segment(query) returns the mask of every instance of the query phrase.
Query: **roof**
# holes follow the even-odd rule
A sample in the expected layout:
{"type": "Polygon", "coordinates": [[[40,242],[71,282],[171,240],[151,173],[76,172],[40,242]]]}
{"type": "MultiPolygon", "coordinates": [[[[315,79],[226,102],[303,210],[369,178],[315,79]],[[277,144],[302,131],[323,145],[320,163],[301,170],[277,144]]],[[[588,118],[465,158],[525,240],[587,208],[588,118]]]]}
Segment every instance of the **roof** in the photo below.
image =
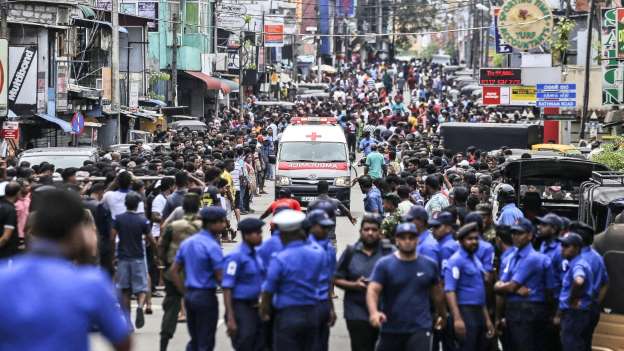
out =
{"type": "Polygon", "coordinates": [[[533,126],[540,126],[536,124],[530,124],[508,123],[509,124],[503,123],[482,123],[460,122],[450,122],[446,123],[440,124],[440,128],[443,129],[447,127],[456,127],[489,128],[508,128],[512,129],[516,128],[527,128],[533,126]]]}
{"type": "Polygon", "coordinates": [[[20,155],[23,156],[27,155],[44,154],[42,153],[58,155],[59,154],[82,154],[89,155],[95,152],[97,152],[97,148],[93,147],[51,147],[47,148],[35,148],[26,150],[20,155]]]}
{"type": "Polygon", "coordinates": [[[346,139],[343,130],[340,126],[326,125],[289,125],[285,130],[279,142],[304,142],[308,141],[329,142],[337,142],[346,143],[346,139]]]}

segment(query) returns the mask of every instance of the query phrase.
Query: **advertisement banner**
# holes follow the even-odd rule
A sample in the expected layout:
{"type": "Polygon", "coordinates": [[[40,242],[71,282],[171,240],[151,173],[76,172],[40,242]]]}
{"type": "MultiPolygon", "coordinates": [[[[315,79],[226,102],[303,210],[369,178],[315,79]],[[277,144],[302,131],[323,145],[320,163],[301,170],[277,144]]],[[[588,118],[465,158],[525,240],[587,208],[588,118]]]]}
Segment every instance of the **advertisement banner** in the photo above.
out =
{"type": "Polygon", "coordinates": [[[536,86],[513,86],[509,89],[511,90],[510,99],[510,105],[529,106],[535,106],[536,102],[536,86]]]}
{"type": "Polygon", "coordinates": [[[354,17],[355,15],[355,11],[357,0],[337,0],[336,3],[336,15],[339,17],[354,17]]]}
{"type": "Polygon", "coordinates": [[[17,141],[19,140],[19,123],[14,121],[6,121],[3,123],[2,130],[2,138],[7,139],[11,139],[17,141]]]}
{"type": "Polygon", "coordinates": [[[522,84],[522,70],[520,69],[504,68],[506,69],[494,68],[483,68],[480,70],[479,83],[481,85],[517,85],[522,84]]]}
{"type": "Polygon", "coordinates": [[[618,8],[616,12],[617,24],[617,57],[621,59],[624,58],[624,8],[618,8]]]}
{"type": "Polygon", "coordinates": [[[37,46],[16,46],[14,47],[9,47],[9,82],[7,90],[7,94],[8,108],[18,115],[23,114],[32,114],[36,113],[37,71],[37,46]]]}
{"type": "Polygon", "coordinates": [[[269,23],[264,24],[264,47],[283,47],[284,43],[284,27],[283,22],[279,23],[272,19],[269,23]]]}
{"type": "Polygon", "coordinates": [[[154,21],[147,22],[148,31],[153,32],[158,30],[157,24],[156,20],[158,19],[158,2],[138,2],[137,7],[137,16],[153,19],[154,21]]]}
{"type": "Polygon", "coordinates": [[[0,117],[6,117],[8,113],[8,96],[7,92],[8,82],[7,83],[8,78],[9,56],[8,39],[0,39],[0,117]]]}
{"type": "Polygon", "coordinates": [[[507,87],[489,86],[484,86],[482,92],[482,97],[483,105],[501,105],[503,101],[501,98],[501,90],[507,90],[507,87]]]}
{"type": "Polygon", "coordinates": [[[64,112],[68,110],[68,91],[69,67],[66,58],[60,58],[57,62],[57,74],[56,97],[56,110],[60,112],[64,112]]]}
{"type": "Polygon", "coordinates": [[[500,7],[493,7],[494,19],[494,35],[495,39],[496,53],[512,53],[513,50],[511,46],[507,44],[501,36],[498,26],[498,17],[500,13],[500,7]]]}

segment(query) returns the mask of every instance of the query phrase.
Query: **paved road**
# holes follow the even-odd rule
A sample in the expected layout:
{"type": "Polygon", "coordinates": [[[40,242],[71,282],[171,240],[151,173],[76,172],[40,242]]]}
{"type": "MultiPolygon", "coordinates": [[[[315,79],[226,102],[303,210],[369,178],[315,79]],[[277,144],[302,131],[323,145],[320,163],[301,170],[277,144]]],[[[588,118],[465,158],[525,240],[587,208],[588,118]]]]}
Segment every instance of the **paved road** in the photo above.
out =
{"type": "MultiPolygon", "coordinates": [[[[134,351],[156,351],[159,347],[159,340],[160,322],[162,317],[161,298],[153,300],[154,314],[146,316],[146,323],[144,327],[136,332],[134,336],[134,351]]],[[[350,350],[348,333],[343,318],[342,291],[336,289],[339,296],[334,302],[339,319],[331,331],[330,350],[350,350]]],[[[338,255],[347,245],[356,241],[358,223],[354,227],[346,217],[338,217],[337,224],[338,255]]],[[[169,350],[173,351],[184,350],[189,339],[188,333],[185,324],[179,324],[174,338],[171,340],[169,350]]],[[[222,319],[218,323],[216,350],[223,351],[232,349],[229,338],[227,337],[225,325],[222,319]]],[[[272,184],[267,189],[271,194],[254,198],[252,207],[259,216],[273,199],[272,184]]],[[[358,186],[352,188],[351,210],[354,216],[361,216],[363,212],[362,196],[358,186]]],[[[112,350],[100,335],[93,335],[91,344],[94,351],[105,351],[112,350]]],[[[230,252],[236,244],[224,244],[224,253],[230,252]]],[[[220,302],[220,314],[223,315],[224,309],[220,302]]],[[[219,295],[219,299],[221,302],[223,296],[219,295]]],[[[265,237],[269,235],[267,230],[265,237]]]]}

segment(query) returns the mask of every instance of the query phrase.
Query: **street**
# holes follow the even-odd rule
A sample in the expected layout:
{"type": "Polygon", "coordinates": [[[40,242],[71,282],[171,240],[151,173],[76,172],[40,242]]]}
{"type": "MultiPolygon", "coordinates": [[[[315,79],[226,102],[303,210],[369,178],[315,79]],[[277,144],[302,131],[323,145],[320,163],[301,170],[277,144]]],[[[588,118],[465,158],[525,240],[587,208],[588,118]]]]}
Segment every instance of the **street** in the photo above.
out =
{"type": "MultiPolygon", "coordinates": [[[[134,333],[134,351],[150,351],[158,349],[160,325],[163,313],[161,305],[163,298],[154,298],[152,304],[154,313],[146,316],[145,326],[134,333]]],[[[349,337],[343,317],[342,290],[336,289],[338,296],[334,301],[338,319],[335,326],[331,329],[330,346],[331,350],[349,350],[349,337]]],[[[345,216],[337,218],[337,245],[338,257],[347,245],[357,241],[357,223],[354,227],[345,216]]],[[[188,331],[185,323],[179,323],[174,337],[169,344],[169,350],[184,350],[189,339],[188,331]]],[[[259,216],[273,200],[273,186],[267,186],[269,194],[254,198],[252,206],[256,213],[251,216],[259,216]]],[[[223,351],[232,349],[229,338],[226,334],[225,324],[221,318],[218,323],[216,346],[215,350],[223,351]]],[[[351,191],[352,197],[351,208],[353,215],[357,217],[362,215],[363,211],[362,195],[358,186],[354,186],[351,191]]],[[[97,351],[108,351],[112,349],[100,334],[93,334],[91,338],[92,350],[97,351]]],[[[238,243],[225,243],[223,249],[225,254],[232,250],[238,243]]],[[[219,294],[220,309],[221,316],[224,312],[221,293],[219,294]]],[[[267,226],[265,226],[265,238],[269,235],[267,226]]]]}

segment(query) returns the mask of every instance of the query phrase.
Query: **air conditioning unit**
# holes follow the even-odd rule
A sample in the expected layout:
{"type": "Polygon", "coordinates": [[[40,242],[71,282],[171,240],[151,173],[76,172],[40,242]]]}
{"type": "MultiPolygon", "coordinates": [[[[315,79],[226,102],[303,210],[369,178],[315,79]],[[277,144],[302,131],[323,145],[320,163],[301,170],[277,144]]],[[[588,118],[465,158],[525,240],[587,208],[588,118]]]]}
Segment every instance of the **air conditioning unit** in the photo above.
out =
{"type": "Polygon", "coordinates": [[[71,21],[70,14],[70,9],[67,7],[58,7],[57,10],[57,22],[56,20],[57,25],[70,25],[70,19],[71,21]]]}
{"type": "Polygon", "coordinates": [[[101,90],[103,89],[103,79],[101,78],[96,78],[95,83],[95,87],[96,89],[101,90]]]}

